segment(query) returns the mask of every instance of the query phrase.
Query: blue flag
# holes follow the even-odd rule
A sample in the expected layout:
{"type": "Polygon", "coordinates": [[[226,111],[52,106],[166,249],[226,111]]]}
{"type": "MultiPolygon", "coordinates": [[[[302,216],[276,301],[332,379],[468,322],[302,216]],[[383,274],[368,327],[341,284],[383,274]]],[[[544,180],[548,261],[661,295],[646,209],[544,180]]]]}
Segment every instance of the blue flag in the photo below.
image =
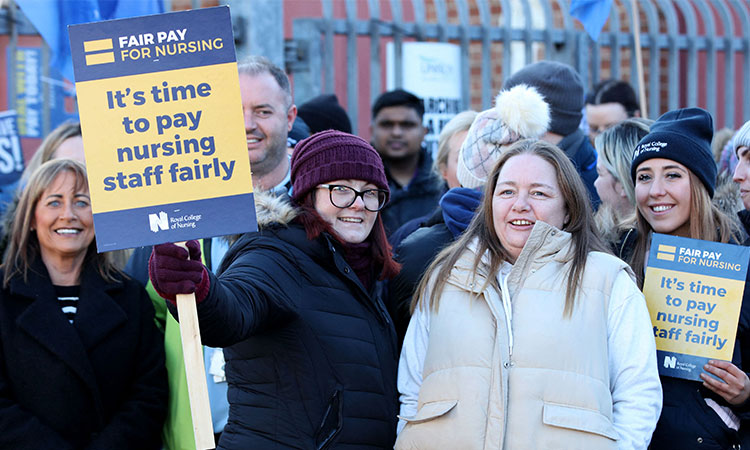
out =
{"type": "Polygon", "coordinates": [[[584,28],[592,39],[596,42],[609,16],[612,5],[612,0],[571,0],[570,11],[571,16],[577,19],[583,24],[584,28]]]}
{"type": "Polygon", "coordinates": [[[66,79],[73,81],[74,77],[67,29],[68,25],[145,15],[163,13],[162,0],[17,0],[16,2],[49,46],[53,54],[51,66],[59,70],[66,79]]]}

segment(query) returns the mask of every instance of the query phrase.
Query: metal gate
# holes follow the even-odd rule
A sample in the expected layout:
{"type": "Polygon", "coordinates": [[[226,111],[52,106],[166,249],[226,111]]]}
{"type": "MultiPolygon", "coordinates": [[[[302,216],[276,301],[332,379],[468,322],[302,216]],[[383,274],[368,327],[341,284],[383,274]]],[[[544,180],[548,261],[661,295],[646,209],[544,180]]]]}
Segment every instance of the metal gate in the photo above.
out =
{"type": "MultiPolygon", "coordinates": [[[[615,0],[608,22],[596,44],[569,15],[569,0],[382,0],[314,0],[321,2],[323,15],[317,18],[294,18],[293,39],[286,42],[285,59],[287,69],[294,77],[295,99],[298,104],[320,93],[336,92],[343,97],[354,126],[368,123],[369,117],[360,119],[376,96],[384,90],[384,43],[393,41],[395,48],[396,85],[400,85],[401,46],[406,41],[454,42],[461,46],[462,65],[462,101],[464,108],[486,109],[504,80],[519,66],[541,59],[551,59],[571,64],[579,71],[587,89],[602,78],[627,79],[637,90],[638,82],[634,60],[633,12],[631,0],[615,0]],[[369,82],[361,85],[357,73],[364,70],[369,72],[369,82]],[[345,39],[345,50],[337,50],[334,41],[345,39]],[[368,52],[357,51],[363,39],[368,42],[368,52]],[[344,58],[346,73],[336,73],[334,68],[341,65],[344,58]]],[[[640,22],[640,38],[645,70],[645,86],[649,116],[654,118],[666,110],[687,106],[701,106],[710,111],[719,126],[737,127],[750,117],[750,0],[637,0],[640,22]]]]}

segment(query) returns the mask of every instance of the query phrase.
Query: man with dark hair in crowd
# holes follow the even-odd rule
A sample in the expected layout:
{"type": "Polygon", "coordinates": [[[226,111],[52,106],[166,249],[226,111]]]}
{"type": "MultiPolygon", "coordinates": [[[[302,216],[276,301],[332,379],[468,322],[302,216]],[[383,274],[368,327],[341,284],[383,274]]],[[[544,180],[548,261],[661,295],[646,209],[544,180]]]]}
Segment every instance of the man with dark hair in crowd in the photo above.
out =
{"type": "Polygon", "coordinates": [[[388,234],[392,233],[407,221],[428,214],[436,207],[443,192],[443,186],[440,180],[432,170],[432,158],[428,151],[421,146],[427,130],[423,125],[424,106],[422,100],[407,91],[398,89],[384,93],[376,99],[372,107],[371,142],[383,160],[391,193],[390,201],[381,212],[382,217],[388,234]]]}
{"type": "Polygon", "coordinates": [[[600,201],[594,183],[598,175],[596,171],[597,153],[587,137],[579,127],[583,115],[584,97],[583,83],[578,73],[569,65],[552,61],[540,61],[528,65],[512,75],[504,84],[503,89],[507,90],[519,84],[525,84],[534,88],[542,95],[549,106],[551,121],[547,132],[540,138],[559,147],[574,164],[588,190],[592,205],[596,209],[600,201]]]}
{"type": "Polygon", "coordinates": [[[611,127],[631,117],[640,117],[639,104],[634,90],[628,82],[621,80],[609,79],[599,82],[587,96],[585,108],[587,121],[589,128],[589,136],[592,143],[598,134],[611,127]]]}

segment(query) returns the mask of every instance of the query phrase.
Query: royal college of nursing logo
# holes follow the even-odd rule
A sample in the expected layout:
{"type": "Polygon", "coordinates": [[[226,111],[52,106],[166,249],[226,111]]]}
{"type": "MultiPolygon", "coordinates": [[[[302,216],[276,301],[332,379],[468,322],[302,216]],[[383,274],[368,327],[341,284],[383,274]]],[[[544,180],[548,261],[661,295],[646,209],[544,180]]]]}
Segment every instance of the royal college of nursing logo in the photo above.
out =
{"type": "Polygon", "coordinates": [[[634,151],[633,155],[633,159],[637,157],[641,154],[647,152],[657,152],[664,148],[668,146],[668,143],[659,141],[650,141],[652,142],[647,142],[639,145],[634,151]]]}
{"type": "Polygon", "coordinates": [[[170,229],[169,220],[169,216],[164,212],[162,211],[157,214],[149,214],[149,226],[151,231],[155,233],[159,231],[165,231],[170,229]]]}

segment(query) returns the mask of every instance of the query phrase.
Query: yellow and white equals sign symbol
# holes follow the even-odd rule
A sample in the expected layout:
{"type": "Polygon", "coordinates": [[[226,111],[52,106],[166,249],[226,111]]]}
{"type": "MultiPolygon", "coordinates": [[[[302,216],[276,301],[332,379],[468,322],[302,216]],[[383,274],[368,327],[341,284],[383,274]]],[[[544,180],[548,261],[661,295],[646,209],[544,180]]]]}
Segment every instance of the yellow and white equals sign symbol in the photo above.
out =
{"type": "Polygon", "coordinates": [[[669,261],[674,261],[675,259],[676,247],[662,244],[660,244],[657,251],[657,259],[669,261]]]}
{"type": "Polygon", "coordinates": [[[111,38],[103,39],[88,41],[84,41],[84,48],[86,63],[87,66],[101,64],[112,63],[115,61],[113,47],[113,43],[111,38]]]}

